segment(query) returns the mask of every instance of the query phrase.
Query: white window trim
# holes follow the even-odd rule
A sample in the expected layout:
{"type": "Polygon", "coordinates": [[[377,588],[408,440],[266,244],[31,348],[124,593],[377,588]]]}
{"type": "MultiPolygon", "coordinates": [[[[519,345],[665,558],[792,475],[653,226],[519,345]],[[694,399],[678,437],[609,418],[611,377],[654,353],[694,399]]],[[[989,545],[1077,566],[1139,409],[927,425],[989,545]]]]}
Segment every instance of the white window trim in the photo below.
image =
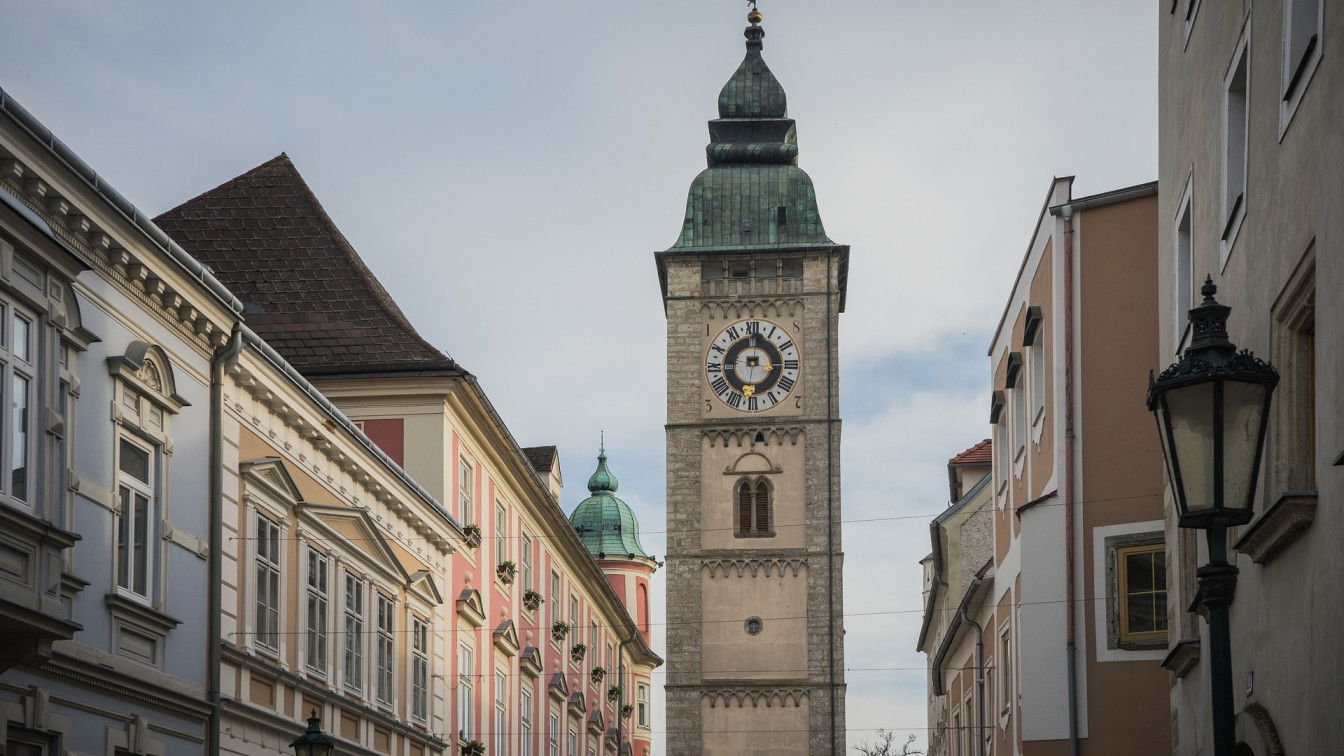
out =
{"type": "Polygon", "coordinates": [[[507,756],[514,749],[510,749],[509,710],[508,704],[510,696],[509,684],[510,676],[507,669],[501,668],[496,668],[494,678],[495,692],[492,710],[494,718],[494,742],[491,752],[494,756],[507,756]]]}
{"type": "Polygon", "coordinates": [[[341,643],[340,686],[347,694],[360,700],[365,700],[369,695],[368,674],[370,659],[367,628],[368,624],[367,613],[369,606],[369,595],[373,587],[366,576],[352,570],[345,564],[339,571],[340,580],[341,616],[340,631],[343,637],[341,643]],[[349,644],[352,637],[355,642],[355,649],[358,653],[358,662],[355,666],[359,676],[358,685],[353,685],[349,673],[350,666],[347,661],[351,648],[349,644]],[[352,610],[349,600],[350,595],[347,582],[352,577],[359,587],[360,595],[359,608],[352,610]],[[353,632],[349,629],[353,623],[359,628],[353,632]]]}
{"type": "Polygon", "coordinates": [[[1172,229],[1173,259],[1172,277],[1173,285],[1173,311],[1172,316],[1174,353],[1180,355],[1190,328],[1187,312],[1193,305],[1196,278],[1195,271],[1195,232],[1193,196],[1193,169],[1188,176],[1175,212],[1172,229]],[[1181,225],[1187,214],[1189,231],[1188,257],[1184,262],[1181,258],[1181,225]],[[1183,263],[1187,266],[1188,278],[1183,288],[1180,269],[1183,263]]]}
{"type": "Polygon", "coordinates": [[[464,526],[476,523],[475,498],[475,466],[465,455],[459,458],[458,475],[458,513],[464,526]]]}
{"type": "Polygon", "coordinates": [[[646,684],[641,682],[636,684],[636,724],[638,728],[646,730],[650,729],[652,720],[650,708],[651,704],[650,693],[650,687],[646,684]]]}
{"type": "Polygon", "coordinates": [[[520,692],[519,716],[520,730],[520,756],[533,756],[532,742],[535,732],[533,717],[535,705],[537,700],[534,681],[522,681],[520,692]]]}
{"type": "Polygon", "coordinates": [[[457,726],[460,736],[470,739],[473,735],[472,722],[474,711],[474,679],[477,662],[475,650],[470,644],[462,643],[458,645],[458,676],[455,706],[457,719],[457,726]],[[471,663],[469,668],[464,669],[463,658],[469,659],[471,663]]]}
{"type": "Polygon", "coordinates": [[[283,595],[286,586],[283,567],[286,555],[285,539],[286,525],[266,512],[254,509],[250,514],[253,525],[253,543],[250,575],[253,579],[251,609],[252,649],[272,657],[279,657],[284,636],[285,618],[283,595]],[[264,641],[261,627],[263,607],[261,601],[263,593],[258,574],[262,568],[275,575],[276,594],[270,598],[276,604],[271,608],[275,613],[275,634],[274,645],[270,645],[264,641]],[[275,528],[277,554],[274,561],[263,555],[263,527],[275,528]]]}
{"type": "MultiPolygon", "coordinates": [[[[161,483],[160,470],[159,447],[129,433],[118,433],[115,437],[114,455],[115,489],[113,493],[117,516],[113,537],[113,574],[116,594],[146,605],[153,605],[159,594],[157,580],[159,564],[162,560],[159,539],[161,528],[162,510],[159,492],[161,483]],[[147,504],[145,562],[143,566],[146,590],[144,594],[139,593],[132,587],[122,586],[120,580],[120,566],[124,557],[120,543],[120,527],[129,515],[124,509],[120,500],[120,490],[124,486],[147,497],[147,504]],[[121,470],[121,446],[124,441],[148,453],[148,484],[121,470]]],[[[133,573],[127,579],[133,586],[136,580],[133,573]]]]}
{"type": "Polygon", "coordinates": [[[300,637],[302,661],[302,668],[307,675],[320,679],[328,679],[332,674],[332,611],[333,603],[331,593],[333,556],[328,553],[309,544],[305,544],[303,550],[303,577],[304,601],[302,609],[303,631],[300,637]],[[312,602],[321,600],[324,604],[322,615],[322,632],[324,643],[324,649],[321,668],[313,664],[312,646],[310,636],[313,630],[309,621],[312,602]],[[323,589],[319,590],[312,585],[312,563],[314,554],[321,563],[324,574],[323,589]]]}
{"type": "Polygon", "coordinates": [[[1251,83],[1249,36],[1248,22],[1235,48],[1223,80],[1222,148],[1220,155],[1222,178],[1220,189],[1219,235],[1220,239],[1220,271],[1226,266],[1247,214],[1249,187],[1249,162],[1251,83]],[[1228,185],[1229,162],[1228,153],[1237,146],[1231,144],[1229,134],[1231,98],[1229,89],[1237,72],[1245,64],[1245,79],[1242,111],[1244,120],[1241,147],[1242,180],[1239,193],[1234,198],[1228,185]]]}
{"type": "Polygon", "coordinates": [[[391,708],[396,701],[397,677],[397,630],[398,602],[396,596],[375,588],[372,592],[373,602],[373,616],[375,623],[372,666],[374,671],[373,699],[380,707],[391,708]],[[390,628],[384,627],[382,610],[384,606],[388,607],[386,615],[391,624],[390,628]],[[384,648],[390,649],[386,662],[381,658],[384,648]],[[384,672],[389,676],[384,690],[384,672]]]}
{"type": "Polygon", "coordinates": [[[1290,50],[1291,17],[1292,2],[1284,2],[1282,50],[1282,75],[1280,89],[1280,113],[1278,139],[1282,141],[1313,78],[1322,58],[1322,50],[1324,43],[1324,0],[1317,0],[1316,43],[1303,62],[1301,71],[1291,92],[1286,91],[1297,69],[1296,62],[1289,59],[1290,50]]]}
{"type": "Polygon", "coordinates": [[[430,614],[412,610],[409,614],[408,625],[411,631],[411,641],[407,654],[409,669],[407,676],[407,709],[410,719],[416,723],[427,724],[432,715],[431,680],[431,661],[433,657],[433,635],[430,623],[426,618],[430,614]],[[424,649],[417,648],[417,628],[422,630],[424,638],[424,649]],[[423,665],[423,683],[417,686],[417,665],[423,665]],[[416,701],[418,690],[423,706],[423,712],[417,710],[416,701]]]}
{"type": "Polygon", "coordinates": [[[1013,649],[1010,623],[1004,623],[998,634],[999,645],[995,652],[998,675],[998,684],[995,696],[997,705],[999,728],[1004,729],[1011,718],[1013,709],[1013,681],[1011,672],[1014,666],[1012,657],[1013,649]]]}

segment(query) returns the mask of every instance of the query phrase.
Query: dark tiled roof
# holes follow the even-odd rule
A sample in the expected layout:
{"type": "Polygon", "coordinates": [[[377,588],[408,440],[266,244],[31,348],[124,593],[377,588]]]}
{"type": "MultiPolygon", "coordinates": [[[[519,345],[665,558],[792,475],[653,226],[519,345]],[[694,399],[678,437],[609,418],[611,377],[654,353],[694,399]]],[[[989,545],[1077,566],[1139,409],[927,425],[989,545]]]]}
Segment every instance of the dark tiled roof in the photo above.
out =
{"type": "Polygon", "coordinates": [[[283,154],[158,216],[154,223],[205,265],[247,305],[246,322],[305,376],[421,371],[443,373],[464,373],[454,361],[421,337],[329,217],[289,158],[283,154]]]}
{"type": "Polygon", "coordinates": [[[985,439],[951,458],[948,462],[949,465],[966,464],[990,464],[992,460],[992,448],[990,439],[985,439]]]}
{"type": "Polygon", "coordinates": [[[542,474],[549,474],[553,466],[557,451],[557,447],[552,445],[521,448],[528,461],[535,471],[542,474]]]}

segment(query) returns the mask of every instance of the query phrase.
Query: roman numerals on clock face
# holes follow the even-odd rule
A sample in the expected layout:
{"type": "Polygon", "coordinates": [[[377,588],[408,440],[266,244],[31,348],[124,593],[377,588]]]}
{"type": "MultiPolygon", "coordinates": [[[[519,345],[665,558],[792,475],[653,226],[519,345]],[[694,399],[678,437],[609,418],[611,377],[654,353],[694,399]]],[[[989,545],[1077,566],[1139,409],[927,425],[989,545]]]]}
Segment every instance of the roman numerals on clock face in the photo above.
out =
{"type": "Polygon", "coordinates": [[[728,325],[714,338],[706,352],[704,371],[710,389],[721,402],[734,410],[753,412],[768,410],[782,403],[797,385],[800,363],[798,349],[791,334],[779,325],[764,319],[749,319],[728,325]]]}

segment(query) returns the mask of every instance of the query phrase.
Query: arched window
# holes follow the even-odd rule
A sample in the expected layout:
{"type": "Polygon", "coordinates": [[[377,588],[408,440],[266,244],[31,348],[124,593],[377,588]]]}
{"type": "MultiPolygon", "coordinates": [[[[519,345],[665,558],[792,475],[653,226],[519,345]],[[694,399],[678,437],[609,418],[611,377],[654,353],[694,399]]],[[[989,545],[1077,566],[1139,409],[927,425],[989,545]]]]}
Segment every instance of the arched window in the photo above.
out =
{"type": "Polygon", "coordinates": [[[742,479],[736,487],[737,537],[761,537],[773,535],[772,528],[772,503],[769,483],[763,479],[758,480],[742,479]]]}

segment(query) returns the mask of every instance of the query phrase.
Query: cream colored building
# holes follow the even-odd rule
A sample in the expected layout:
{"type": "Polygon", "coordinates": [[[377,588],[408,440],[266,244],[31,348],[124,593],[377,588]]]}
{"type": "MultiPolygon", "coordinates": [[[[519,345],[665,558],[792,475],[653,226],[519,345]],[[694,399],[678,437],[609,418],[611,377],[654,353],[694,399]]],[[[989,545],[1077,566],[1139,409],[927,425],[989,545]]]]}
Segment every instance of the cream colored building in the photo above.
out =
{"type": "Polygon", "coordinates": [[[976,490],[953,469],[952,493],[962,498],[934,523],[935,552],[926,565],[928,596],[920,646],[930,657],[930,745],[935,755],[1160,753],[1168,746],[1167,677],[1159,665],[1167,647],[1161,456],[1143,400],[1148,366],[1156,356],[1157,238],[1157,185],[1146,184],[1085,197],[1072,196],[1072,177],[1052,181],[990,348],[992,453],[987,490],[976,490]],[[992,541],[984,543],[980,512],[992,521],[992,541]]]}
{"type": "MultiPolygon", "coordinates": [[[[1229,545],[1239,576],[1230,613],[1233,692],[1239,755],[1344,753],[1344,727],[1339,724],[1335,693],[1344,668],[1336,637],[1344,619],[1344,574],[1337,557],[1344,538],[1344,348],[1344,215],[1338,210],[1344,195],[1344,10],[1334,0],[1266,0],[1252,3],[1179,0],[1158,9],[1160,94],[1159,317],[1159,355],[1150,366],[1160,371],[1188,341],[1187,314],[1206,275],[1217,285],[1217,301],[1230,306],[1229,337],[1236,345],[1270,361],[1280,371],[1252,522],[1231,530],[1229,545]]],[[[1209,667],[1202,655],[1208,624],[1187,610],[1196,598],[1194,570],[1206,560],[1201,533],[1177,530],[1170,504],[1167,516],[1170,642],[1172,752],[1187,755],[1211,752],[1209,667]]]]}

